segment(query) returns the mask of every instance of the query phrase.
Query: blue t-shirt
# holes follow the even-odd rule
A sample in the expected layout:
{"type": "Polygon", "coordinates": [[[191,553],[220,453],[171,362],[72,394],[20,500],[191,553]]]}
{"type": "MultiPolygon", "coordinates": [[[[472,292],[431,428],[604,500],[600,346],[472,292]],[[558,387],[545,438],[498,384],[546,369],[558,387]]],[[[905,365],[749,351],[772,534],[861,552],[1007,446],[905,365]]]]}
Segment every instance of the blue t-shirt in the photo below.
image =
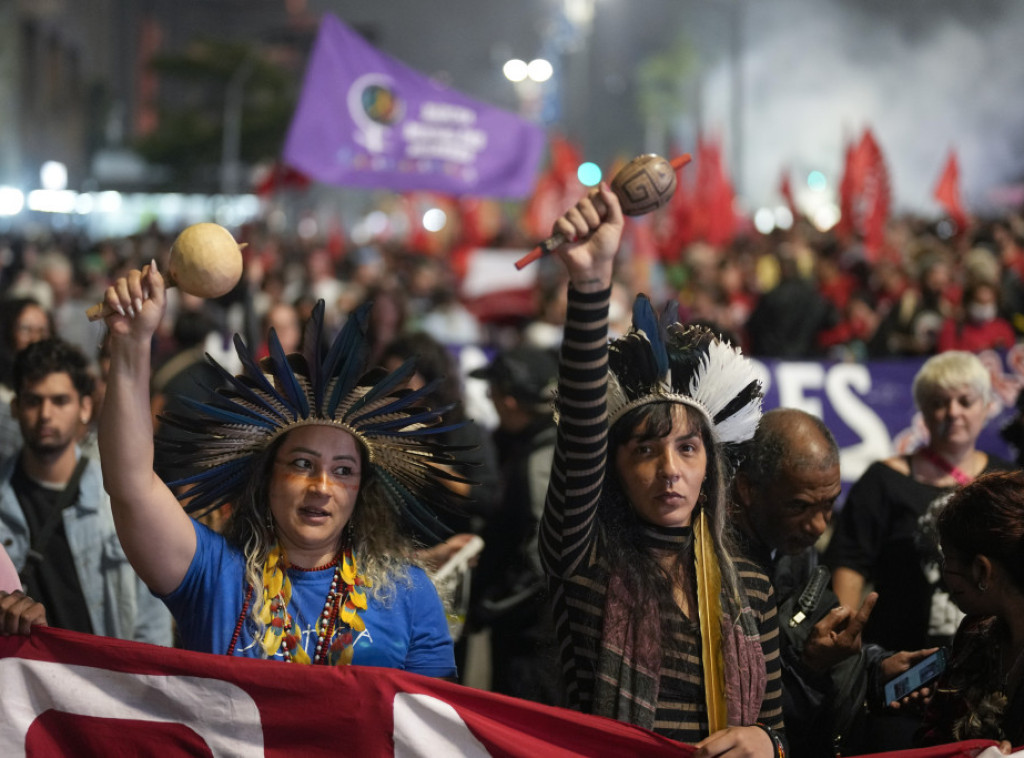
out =
{"type": "MultiPolygon", "coordinates": [[[[359,614],[366,626],[354,643],[352,664],[394,668],[434,677],[454,676],[456,672],[453,645],[443,607],[436,590],[424,571],[417,567],[408,567],[409,583],[398,581],[391,600],[384,606],[367,591],[368,608],[359,614]]],[[[194,521],[197,540],[196,553],[180,586],[162,599],[177,621],[184,647],[190,650],[223,654],[228,651],[245,599],[244,556],[219,534],[194,521]]],[[[288,607],[294,624],[301,629],[304,648],[311,657],[316,643],[315,621],[323,609],[335,568],[318,571],[288,570],[293,592],[288,607]]],[[[263,657],[262,649],[254,637],[255,627],[248,610],[233,655],[258,658],[263,657]]],[[[280,649],[274,658],[283,660],[280,649]]]]}

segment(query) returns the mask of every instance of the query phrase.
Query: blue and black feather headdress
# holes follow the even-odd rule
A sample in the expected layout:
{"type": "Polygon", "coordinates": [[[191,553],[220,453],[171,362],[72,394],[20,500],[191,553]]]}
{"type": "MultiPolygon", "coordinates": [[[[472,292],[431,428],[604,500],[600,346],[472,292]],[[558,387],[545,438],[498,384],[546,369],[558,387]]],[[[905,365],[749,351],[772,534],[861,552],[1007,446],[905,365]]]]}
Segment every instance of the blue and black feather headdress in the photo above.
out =
{"type": "Polygon", "coordinates": [[[676,402],[695,408],[705,416],[718,442],[727,445],[736,445],[751,439],[760,418],[762,390],[754,365],[736,348],[705,326],[687,326],[677,322],[674,304],[667,307],[659,320],[647,296],[640,294],[634,301],[632,326],[625,335],[609,344],[609,381],[607,400],[610,426],[630,410],[654,402],[676,402]]]}
{"type": "Polygon", "coordinates": [[[380,368],[367,371],[369,302],[352,313],[328,350],[323,351],[324,301],[318,301],[305,331],[302,353],[286,355],[273,328],[269,334],[269,356],[258,362],[236,334],[234,344],[244,372],[235,377],[208,355],[207,359],[223,380],[220,387],[206,387],[213,399],[203,401],[181,398],[193,413],[164,413],[161,420],[186,433],[187,439],[156,439],[161,453],[194,473],[169,483],[190,513],[201,515],[238,499],[249,479],[258,473],[252,469],[257,456],[280,436],[301,425],[335,426],[353,435],[364,448],[374,475],[380,478],[391,501],[418,531],[437,536],[446,530],[426,503],[446,504],[460,497],[446,483],[473,484],[452,471],[463,448],[445,446],[437,438],[455,426],[443,426],[443,417],[452,407],[426,408],[423,399],[436,388],[433,383],[414,391],[405,386],[415,370],[415,359],[410,359],[392,373],[380,368]]]}

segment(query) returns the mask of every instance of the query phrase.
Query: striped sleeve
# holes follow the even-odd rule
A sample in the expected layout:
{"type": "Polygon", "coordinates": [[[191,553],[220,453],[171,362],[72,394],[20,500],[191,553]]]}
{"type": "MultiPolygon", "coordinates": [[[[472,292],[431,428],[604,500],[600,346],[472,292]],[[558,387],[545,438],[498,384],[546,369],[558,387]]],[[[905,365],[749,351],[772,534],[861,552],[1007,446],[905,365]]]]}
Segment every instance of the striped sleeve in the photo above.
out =
{"type": "Polygon", "coordinates": [[[546,569],[552,576],[565,578],[577,573],[595,547],[597,506],[603,482],[607,445],[606,389],[607,385],[609,289],[593,293],[581,293],[570,286],[565,329],[559,364],[559,421],[554,459],[545,508],[540,529],[540,553],[546,569]]]}

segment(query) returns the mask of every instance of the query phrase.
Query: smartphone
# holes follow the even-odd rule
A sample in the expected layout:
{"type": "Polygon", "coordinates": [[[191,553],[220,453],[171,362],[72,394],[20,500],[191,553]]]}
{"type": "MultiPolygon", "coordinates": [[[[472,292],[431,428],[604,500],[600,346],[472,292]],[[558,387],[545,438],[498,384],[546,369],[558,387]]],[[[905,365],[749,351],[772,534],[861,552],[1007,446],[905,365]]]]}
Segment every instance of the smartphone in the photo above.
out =
{"type": "Polygon", "coordinates": [[[887,706],[891,702],[899,700],[936,679],[943,673],[947,664],[947,654],[945,649],[940,649],[917,663],[909,669],[886,683],[884,687],[884,702],[887,706]]]}

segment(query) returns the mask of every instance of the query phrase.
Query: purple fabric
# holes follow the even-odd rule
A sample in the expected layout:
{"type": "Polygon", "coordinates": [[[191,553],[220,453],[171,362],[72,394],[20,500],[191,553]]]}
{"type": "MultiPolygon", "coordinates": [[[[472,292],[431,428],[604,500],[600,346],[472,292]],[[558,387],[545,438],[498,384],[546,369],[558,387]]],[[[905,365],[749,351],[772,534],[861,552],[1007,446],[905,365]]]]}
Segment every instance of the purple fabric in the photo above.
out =
{"type": "Polygon", "coordinates": [[[767,686],[767,675],[764,654],[757,631],[757,623],[753,612],[745,600],[741,600],[740,621],[734,623],[730,614],[724,610],[722,615],[723,652],[728,719],[729,726],[751,725],[757,723],[767,686]]]}
{"type": "Polygon", "coordinates": [[[324,14],[308,67],[300,99],[284,147],[284,161],[320,182],[338,185],[391,189],[396,191],[429,190],[459,195],[519,198],[530,194],[545,138],[541,128],[513,114],[479,102],[447,88],[376,49],[332,14],[324,14]]]}
{"type": "Polygon", "coordinates": [[[4,549],[0,545],[0,590],[9,593],[22,589],[18,574],[14,565],[4,549]]]}

